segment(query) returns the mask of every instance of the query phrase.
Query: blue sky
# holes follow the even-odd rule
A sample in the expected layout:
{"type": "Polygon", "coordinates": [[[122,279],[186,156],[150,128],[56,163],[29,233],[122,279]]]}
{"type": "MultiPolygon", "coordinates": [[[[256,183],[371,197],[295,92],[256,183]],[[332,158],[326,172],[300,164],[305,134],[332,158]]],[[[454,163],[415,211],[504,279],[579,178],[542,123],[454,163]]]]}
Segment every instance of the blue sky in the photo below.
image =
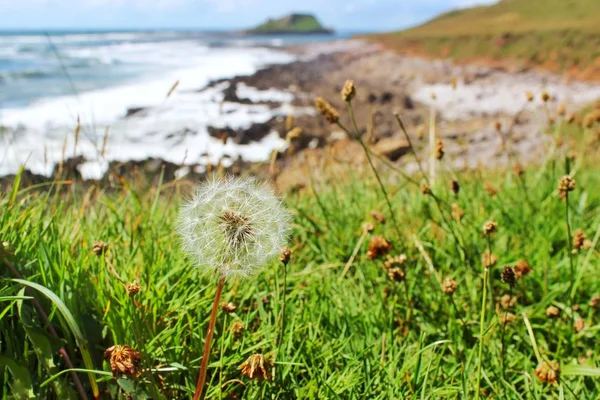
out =
{"type": "Polygon", "coordinates": [[[140,29],[145,28],[191,28],[202,29],[221,28],[225,29],[249,27],[269,17],[275,17],[294,11],[315,13],[325,25],[340,29],[372,30],[381,31],[397,29],[417,24],[449,9],[493,2],[492,0],[290,0],[0,0],[0,29],[40,29],[85,28],[91,29],[114,28],[140,29]]]}

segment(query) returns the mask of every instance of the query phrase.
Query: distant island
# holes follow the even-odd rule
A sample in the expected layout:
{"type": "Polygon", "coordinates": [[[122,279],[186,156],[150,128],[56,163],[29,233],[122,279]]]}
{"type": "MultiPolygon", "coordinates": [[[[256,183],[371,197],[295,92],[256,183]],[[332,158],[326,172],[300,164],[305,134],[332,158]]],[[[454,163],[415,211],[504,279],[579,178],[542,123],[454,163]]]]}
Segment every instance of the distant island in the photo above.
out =
{"type": "Polygon", "coordinates": [[[308,14],[293,13],[277,19],[271,19],[251,29],[244,31],[247,34],[334,34],[333,30],[325,27],[320,23],[314,15],[308,14]]]}

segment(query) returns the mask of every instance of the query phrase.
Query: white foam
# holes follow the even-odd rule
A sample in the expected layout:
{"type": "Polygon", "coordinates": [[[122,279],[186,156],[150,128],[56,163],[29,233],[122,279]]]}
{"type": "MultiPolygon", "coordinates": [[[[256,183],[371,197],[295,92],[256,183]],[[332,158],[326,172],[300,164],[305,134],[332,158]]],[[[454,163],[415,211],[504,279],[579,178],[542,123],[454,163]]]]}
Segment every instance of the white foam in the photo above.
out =
{"type": "MultiPolygon", "coordinates": [[[[226,145],[208,135],[207,126],[244,128],[255,122],[265,122],[278,113],[285,113],[291,106],[287,103],[274,111],[263,105],[241,105],[233,103],[222,103],[222,87],[198,92],[194,91],[214,79],[252,73],[259,67],[268,63],[289,62],[293,58],[285,53],[259,48],[232,49],[219,48],[190,55],[189,60],[195,66],[166,71],[141,81],[117,87],[91,91],[75,96],[64,96],[38,101],[27,107],[0,110],[0,124],[17,131],[0,137],[0,175],[14,173],[23,162],[32,172],[49,175],[53,165],[61,160],[65,137],[67,141],[66,156],[82,155],[89,161],[81,166],[80,171],[84,177],[95,178],[102,176],[111,160],[127,161],[155,157],[176,163],[216,162],[225,155],[234,159],[239,156],[248,161],[266,160],[274,149],[285,148],[285,142],[275,131],[259,142],[241,146],[229,141],[226,145]],[[74,131],[79,117],[81,129],[78,147],[74,149],[74,131]],[[99,155],[107,126],[110,130],[104,158],[99,155]],[[143,107],[144,111],[124,119],[128,108],[143,107]],[[180,84],[168,99],[166,94],[177,80],[180,84]],[[202,153],[209,153],[208,159],[202,153]]],[[[263,92],[243,86],[239,89],[243,97],[272,100],[288,103],[292,100],[291,94],[271,90],[263,92]]]]}

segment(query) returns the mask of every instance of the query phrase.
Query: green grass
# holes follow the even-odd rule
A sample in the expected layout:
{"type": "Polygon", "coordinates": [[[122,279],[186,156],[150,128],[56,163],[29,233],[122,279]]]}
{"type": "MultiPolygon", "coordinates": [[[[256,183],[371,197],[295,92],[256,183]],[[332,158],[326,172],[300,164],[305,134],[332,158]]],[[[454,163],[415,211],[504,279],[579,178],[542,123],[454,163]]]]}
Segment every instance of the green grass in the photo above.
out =
{"type": "Polygon", "coordinates": [[[414,51],[431,55],[449,57],[459,60],[488,59],[499,60],[531,66],[541,66],[557,72],[569,71],[576,75],[595,79],[600,78],[600,68],[597,63],[600,58],[600,2],[593,0],[504,0],[490,6],[482,6],[468,9],[451,11],[421,25],[407,30],[371,36],[371,39],[380,41],[390,48],[401,51],[414,51]]]}
{"type": "MultiPolygon", "coordinates": [[[[600,180],[596,144],[587,144],[588,155],[581,151],[575,162],[567,164],[563,150],[550,154],[543,165],[527,170],[522,182],[509,172],[479,170],[458,174],[461,190],[456,198],[449,189],[450,172],[441,167],[434,198],[422,195],[418,187],[382,165],[377,164],[399,223],[394,227],[378,185],[369,168],[339,174],[326,166],[312,187],[286,197],[286,204],[293,214],[292,257],[287,269],[287,287],[283,286],[283,267],[277,261],[253,278],[226,283],[222,300],[238,306],[232,314],[220,311],[209,365],[207,398],[354,399],[473,399],[476,393],[483,271],[481,257],[489,245],[481,230],[485,221],[494,220],[500,225],[490,244],[499,261],[490,271],[481,363],[483,396],[507,399],[591,399],[600,397],[598,330],[598,314],[587,302],[600,292],[598,240],[600,233],[600,180]],[[570,312],[570,252],[564,202],[557,197],[557,181],[569,170],[578,182],[568,201],[571,228],[582,228],[596,247],[573,255],[575,285],[572,298],[580,309],[570,312]],[[520,279],[512,292],[519,300],[509,311],[517,317],[505,330],[505,367],[501,364],[502,332],[498,301],[510,288],[499,280],[502,267],[526,258],[534,272],[520,279]],[[275,368],[275,380],[252,381],[240,374],[240,364],[253,353],[271,356],[275,353],[284,289],[287,297],[285,332],[275,368]],[[370,237],[383,234],[393,245],[392,255],[405,254],[406,284],[391,282],[381,260],[369,260],[366,255],[370,237]],[[343,271],[374,209],[389,217],[369,234],[345,277],[343,271]],[[560,383],[550,385],[540,382],[534,373],[540,359],[560,362],[560,383]],[[453,298],[442,292],[440,283],[449,276],[460,284],[453,298]],[[455,202],[466,211],[461,222],[450,217],[450,204],[455,202]],[[579,334],[573,331],[571,318],[584,318],[587,326],[579,334]],[[246,331],[237,339],[231,331],[233,322],[244,322],[246,331]],[[544,312],[550,304],[562,310],[560,317],[551,320],[544,312]],[[499,188],[497,196],[487,195],[485,180],[499,188]]],[[[75,368],[91,370],[103,398],[125,398],[127,392],[141,398],[190,398],[194,390],[217,276],[203,276],[181,252],[175,227],[179,205],[191,188],[182,181],[149,188],[131,181],[114,190],[61,181],[52,188],[19,188],[0,195],[0,240],[11,244],[0,253],[2,284],[0,291],[0,388],[3,398],[78,398],[69,373],[58,349],[65,348],[75,368]],[[127,344],[141,351],[145,371],[138,378],[114,380],[102,352],[113,344],[127,344]],[[35,295],[57,332],[55,338],[44,328],[32,303],[35,295]],[[22,282],[15,281],[11,269],[50,292],[24,291],[22,282]],[[94,241],[106,241],[110,247],[104,258],[92,252],[94,241]],[[123,284],[138,280],[143,289],[132,299],[123,284]],[[94,366],[87,368],[82,356],[88,348],[94,366]]],[[[572,129],[566,139],[577,151],[592,138],[593,130],[572,129]]],[[[91,381],[84,371],[77,374],[91,399],[91,381]]]]}

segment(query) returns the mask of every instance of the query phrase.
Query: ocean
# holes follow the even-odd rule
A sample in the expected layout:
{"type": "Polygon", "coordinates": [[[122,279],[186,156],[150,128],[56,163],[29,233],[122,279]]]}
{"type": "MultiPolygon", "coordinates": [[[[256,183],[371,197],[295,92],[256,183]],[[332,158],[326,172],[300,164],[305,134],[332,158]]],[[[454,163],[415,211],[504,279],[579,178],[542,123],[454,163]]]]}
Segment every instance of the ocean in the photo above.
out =
{"type": "Polygon", "coordinates": [[[49,175],[56,163],[64,157],[82,155],[90,161],[82,166],[82,174],[92,179],[101,176],[111,160],[128,160],[158,157],[174,162],[197,163],[202,157],[207,162],[215,162],[224,156],[234,159],[239,156],[249,161],[266,160],[273,149],[286,145],[276,134],[270,135],[261,142],[242,146],[231,143],[225,145],[207,135],[207,126],[242,128],[256,122],[264,122],[277,113],[292,112],[290,93],[271,91],[262,94],[251,88],[241,88],[246,96],[282,101],[282,109],[269,110],[267,106],[222,104],[222,93],[218,90],[197,91],[212,80],[252,73],[265,65],[291,62],[295,58],[284,50],[286,46],[346,38],[349,34],[294,36],[248,36],[225,32],[177,31],[113,31],[73,32],[0,32],[0,175],[14,173],[23,162],[32,172],[49,175]],[[128,109],[145,108],[146,112],[124,119],[128,109]],[[79,124],[81,139],[75,143],[73,132],[79,124]],[[177,81],[177,89],[170,97],[166,95],[177,81]]]}

